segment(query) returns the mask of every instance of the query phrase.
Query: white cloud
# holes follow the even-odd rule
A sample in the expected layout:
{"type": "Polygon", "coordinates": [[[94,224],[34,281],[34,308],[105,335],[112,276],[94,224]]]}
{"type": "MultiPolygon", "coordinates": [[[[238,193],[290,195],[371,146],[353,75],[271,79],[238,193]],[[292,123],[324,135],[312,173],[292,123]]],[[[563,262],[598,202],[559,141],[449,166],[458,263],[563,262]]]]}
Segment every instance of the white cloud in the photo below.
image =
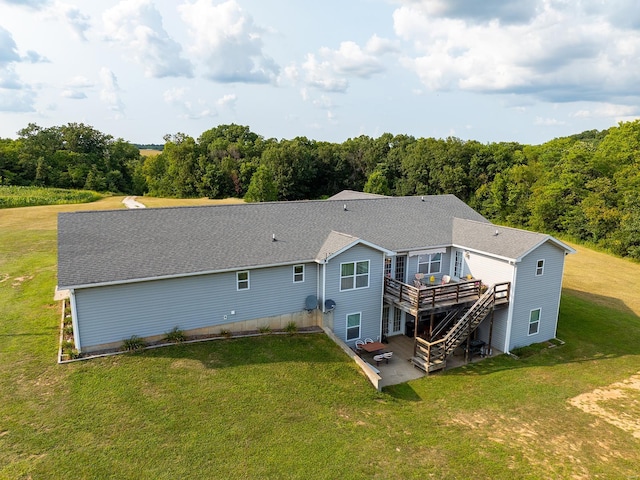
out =
{"type": "Polygon", "coordinates": [[[35,111],[34,105],[36,97],[36,93],[30,85],[24,82],[15,70],[15,65],[20,62],[25,61],[29,61],[29,57],[21,57],[18,52],[17,46],[10,32],[0,26],[0,112],[31,112],[35,111]]]}
{"type": "Polygon", "coordinates": [[[545,118],[537,116],[533,124],[540,126],[553,126],[564,125],[567,123],[554,118],[545,118]]]}
{"type": "Polygon", "coordinates": [[[20,56],[18,53],[17,46],[13,38],[13,37],[9,31],[0,26],[0,66],[13,62],[17,62],[20,61],[20,56]]]}
{"type": "Polygon", "coordinates": [[[107,105],[109,109],[115,112],[116,118],[120,118],[123,116],[125,107],[120,95],[120,89],[115,74],[110,69],[103,67],[100,72],[100,77],[102,84],[100,95],[101,100],[107,105]]]}
{"type": "Polygon", "coordinates": [[[306,60],[301,67],[305,74],[305,82],[309,85],[327,92],[345,92],[349,86],[348,77],[354,77],[369,79],[374,75],[383,72],[386,68],[382,60],[382,56],[396,51],[397,47],[392,41],[373,35],[363,48],[353,41],[347,41],[341,42],[339,48],[335,50],[325,47],[319,50],[318,57],[311,53],[307,54],[306,60]]]}
{"type": "Polygon", "coordinates": [[[231,109],[235,108],[235,103],[236,105],[237,98],[235,94],[225,94],[225,95],[217,100],[217,105],[221,107],[226,107],[231,109]]]}
{"type": "Polygon", "coordinates": [[[52,14],[61,15],[69,26],[71,30],[77,38],[83,41],[87,41],[85,33],[90,27],[90,18],[81,12],[79,8],[73,5],[58,1],[53,4],[49,10],[52,14]]]}
{"type": "Polygon", "coordinates": [[[61,94],[61,96],[66,98],[73,99],[85,99],[88,97],[87,96],[83,91],[75,89],[64,89],[61,94]]]}
{"type": "Polygon", "coordinates": [[[192,66],[190,62],[182,57],[182,47],[170,37],[163,27],[161,15],[150,0],[122,1],[112,8],[103,13],[103,20],[107,39],[125,50],[133,60],[143,67],[147,77],[161,78],[166,77],[192,77],[192,66]]]}
{"type": "Polygon", "coordinates": [[[348,81],[344,78],[337,75],[333,66],[327,61],[317,61],[315,55],[311,54],[307,54],[306,60],[302,65],[302,69],[306,72],[305,80],[308,85],[315,87],[324,91],[335,92],[346,92],[348,85],[348,81]]]}
{"type": "Polygon", "coordinates": [[[163,92],[163,98],[166,103],[178,109],[179,111],[178,117],[182,119],[187,119],[194,120],[213,117],[217,116],[217,110],[205,100],[198,98],[195,101],[189,98],[189,90],[182,87],[174,87],[163,92]]]}
{"type": "Polygon", "coordinates": [[[50,0],[4,0],[0,3],[6,3],[10,5],[22,6],[37,10],[47,6],[50,2],[50,0]]]}
{"type": "Polygon", "coordinates": [[[165,91],[163,94],[164,101],[169,104],[174,104],[178,103],[182,101],[185,95],[185,89],[180,87],[174,87],[165,91]]]}
{"type": "Polygon", "coordinates": [[[67,81],[61,94],[61,96],[66,98],[73,99],[86,99],[87,95],[85,91],[94,87],[94,84],[90,80],[83,76],[76,76],[67,81]]]}
{"type": "Polygon", "coordinates": [[[185,3],[178,7],[184,22],[188,25],[190,33],[193,38],[192,52],[205,66],[207,77],[215,81],[226,83],[234,82],[255,83],[268,83],[276,81],[280,68],[272,59],[263,52],[263,42],[261,36],[265,31],[254,23],[252,17],[241,8],[235,0],[229,0],[217,5],[211,0],[197,0],[193,3],[185,3]]]}
{"type": "Polygon", "coordinates": [[[21,59],[23,60],[30,63],[48,63],[51,61],[45,57],[34,51],[30,50],[25,53],[27,54],[21,59]]]}
{"type": "Polygon", "coordinates": [[[34,103],[35,105],[35,93],[30,90],[19,90],[19,91],[3,89],[0,85],[0,112],[11,112],[15,113],[22,112],[35,112],[34,103]]]}
{"type": "Polygon", "coordinates": [[[640,109],[634,105],[622,105],[605,103],[596,105],[591,109],[582,109],[575,112],[572,116],[578,118],[623,118],[636,116],[640,113],[640,109]]]}
{"type": "Polygon", "coordinates": [[[546,101],[559,102],[603,99],[615,95],[638,95],[637,86],[640,82],[640,67],[636,60],[640,54],[640,32],[618,29],[601,16],[591,14],[581,2],[538,1],[536,11],[521,10],[512,2],[514,22],[505,25],[501,23],[499,2],[489,2],[496,10],[496,15],[478,14],[471,18],[474,9],[463,15],[462,5],[470,6],[469,0],[451,2],[432,1],[412,2],[394,11],[394,29],[399,36],[413,45],[417,54],[403,57],[403,65],[417,74],[424,85],[433,90],[461,90],[485,93],[505,93],[528,94],[546,101]]]}

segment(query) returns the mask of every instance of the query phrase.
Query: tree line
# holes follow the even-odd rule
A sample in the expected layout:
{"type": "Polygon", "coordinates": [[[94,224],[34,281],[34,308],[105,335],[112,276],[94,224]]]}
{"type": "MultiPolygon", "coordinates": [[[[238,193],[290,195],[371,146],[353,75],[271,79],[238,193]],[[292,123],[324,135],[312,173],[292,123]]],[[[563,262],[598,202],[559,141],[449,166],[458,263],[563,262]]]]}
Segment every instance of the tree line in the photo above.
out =
{"type": "Polygon", "coordinates": [[[451,137],[444,139],[424,138],[386,133],[377,138],[365,136],[351,138],[340,144],[299,137],[291,139],[267,139],[240,125],[221,125],[204,132],[197,138],[180,133],[165,136],[164,147],[160,155],[141,157],[135,145],[99,132],[84,124],[70,124],[60,127],[42,128],[32,124],[19,132],[16,140],[0,139],[0,183],[91,189],[154,196],[223,198],[233,196],[252,201],[297,200],[327,197],[345,189],[390,195],[454,194],[494,222],[561,235],[607,249],[621,256],[640,259],[640,121],[622,123],[605,131],[594,130],[536,145],[502,142],[485,144],[451,137]]]}

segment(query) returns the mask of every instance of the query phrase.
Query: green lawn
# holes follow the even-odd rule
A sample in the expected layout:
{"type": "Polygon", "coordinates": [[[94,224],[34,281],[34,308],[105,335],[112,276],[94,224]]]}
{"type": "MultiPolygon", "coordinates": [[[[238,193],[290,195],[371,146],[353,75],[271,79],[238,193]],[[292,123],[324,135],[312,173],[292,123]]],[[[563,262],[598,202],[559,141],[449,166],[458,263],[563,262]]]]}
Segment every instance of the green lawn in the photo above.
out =
{"type": "MultiPolygon", "coordinates": [[[[640,317],[624,299],[639,288],[633,282],[596,292],[595,302],[585,293],[578,255],[568,257],[570,277],[562,303],[559,336],[566,344],[516,359],[500,357],[377,392],[337,347],[321,334],[233,339],[177,346],[57,366],[56,360],[60,310],[52,299],[55,282],[55,213],[74,209],[121,208],[119,196],[88,205],[36,207],[0,210],[0,479],[83,478],[318,478],[551,479],[636,479],[640,462],[640,424],[629,412],[637,412],[640,390],[625,390],[623,397],[609,398],[600,405],[611,415],[629,423],[626,429],[571,405],[570,398],[628,379],[640,371],[640,317]]],[[[609,278],[612,258],[604,256],[602,262],[589,262],[590,276],[596,268],[609,278]]],[[[615,265],[637,279],[640,266],[627,261],[615,265]]]]}

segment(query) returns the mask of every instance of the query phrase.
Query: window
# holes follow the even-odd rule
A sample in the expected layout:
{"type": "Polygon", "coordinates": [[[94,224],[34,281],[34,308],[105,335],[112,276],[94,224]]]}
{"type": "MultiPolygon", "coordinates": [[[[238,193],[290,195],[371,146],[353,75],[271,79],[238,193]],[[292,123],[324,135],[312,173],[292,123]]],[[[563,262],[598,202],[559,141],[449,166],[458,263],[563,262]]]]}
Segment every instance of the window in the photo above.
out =
{"type": "Polygon", "coordinates": [[[392,265],[392,258],[390,257],[385,257],[384,266],[384,276],[389,278],[391,277],[392,265]]]}
{"type": "Polygon", "coordinates": [[[464,263],[463,256],[463,252],[460,250],[456,250],[455,252],[454,269],[454,277],[461,278],[462,278],[464,273],[463,269],[464,263]]]}
{"type": "Polygon", "coordinates": [[[344,263],[341,264],[341,278],[340,289],[341,291],[353,289],[367,288],[369,285],[369,260],[364,261],[344,263]]]}
{"type": "Polygon", "coordinates": [[[241,272],[237,272],[237,290],[240,290],[249,289],[250,283],[249,271],[243,271],[241,272]]]}
{"type": "Polygon", "coordinates": [[[540,319],[541,313],[541,309],[539,308],[531,311],[529,321],[529,328],[528,335],[533,335],[539,332],[540,319]]]}
{"type": "Polygon", "coordinates": [[[304,265],[294,265],[293,268],[293,282],[296,283],[300,282],[304,282],[304,265]]]}
{"type": "Polygon", "coordinates": [[[544,267],[544,260],[539,260],[537,261],[536,270],[536,276],[540,276],[543,275],[544,267]]]}
{"type": "Polygon", "coordinates": [[[441,263],[442,253],[434,253],[436,254],[420,255],[418,257],[418,272],[428,275],[440,273],[441,269],[441,263]]]}
{"type": "Polygon", "coordinates": [[[399,308],[395,308],[394,310],[393,329],[394,332],[399,332],[401,329],[402,312],[399,308]]]}
{"type": "Polygon", "coordinates": [[[356,339],[360,338],[360,334],[361,314],[360,312],[347,315],[346,336],[347,341],[356,339]]]}
{"type": "Polygon", "coordinates": [[[403,282],[405,281],[405,272],[406,256],[396,256],[395,263],[395,275],[394,279],[403,282]]]}
{"type": "Polygon", "coordinates": [[[382,334],[387,335],[390,333],[389,330],[389,315],[390,309],[389,305],[385,304],[384,306],[383,304],[382,317],[382,334]]]}

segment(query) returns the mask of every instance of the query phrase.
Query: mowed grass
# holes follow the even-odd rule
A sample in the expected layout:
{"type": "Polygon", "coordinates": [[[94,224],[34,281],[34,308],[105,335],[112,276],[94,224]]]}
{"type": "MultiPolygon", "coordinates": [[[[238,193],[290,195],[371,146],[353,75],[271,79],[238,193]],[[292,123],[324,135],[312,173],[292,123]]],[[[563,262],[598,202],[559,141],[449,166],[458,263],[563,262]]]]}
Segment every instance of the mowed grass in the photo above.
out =
{"type": "MultiPolygon", "coordinates": [[[[640,267],[630,262],[615,263],[616,275],[611,275],[611,256],[588,264],[589,273],[580,273],[582,259],[591,254],[585,250],[568,258],[566,286],[558,334],[567,344],[520,359],[501,357],[375,392],[350,360],[321,333],[224,340],[172,347],[58,366],[56,362],[60,310],[52,299],[55,282],[56,212],[84,209],[122,208],[120,196],[85,205],[38,207],[0,210],[0,478],[238,478],[511,479],[620,479],[637,477],[640,463],[640,440],[629,431],[571,405],[570,399],[628,378],[640,370],[640,320],[629,300],[638,289],[638,282],[615,282],[615,278],[638,278],[640,267]],[[597,287],[581,284],[592,274],[609,278],[615,285],[597,287]],[[595,303],[585,291],[596,294],[595,303]]],[[[605,409],[620,413],[627,401],[608,400],[605,409]]]]}
{"type": "Polygon", "coordinates": [[[218,205],[222,205],[244,203],[244,199],[234,198],[219,199],[199,198],[182,199],[166,198],[161,198],[145,196],[139,196],[135,199],[141,203],[150,208],[172,207],[183,206],[195,206],[218,205]]]}

